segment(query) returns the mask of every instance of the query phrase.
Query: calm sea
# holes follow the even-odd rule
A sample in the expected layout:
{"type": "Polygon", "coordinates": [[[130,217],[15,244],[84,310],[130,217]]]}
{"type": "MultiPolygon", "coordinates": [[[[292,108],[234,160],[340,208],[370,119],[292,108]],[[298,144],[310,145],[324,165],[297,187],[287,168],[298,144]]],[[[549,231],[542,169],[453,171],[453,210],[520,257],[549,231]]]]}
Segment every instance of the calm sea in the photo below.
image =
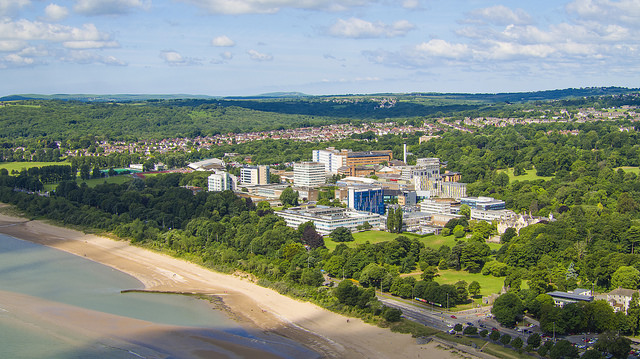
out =
{"type": "MultiPolygon", "coordinates": [[[[0,234],[0,290],[18,293],[79,307],[157,323],[204,328],[216,328],[243,336],[247,335],[236,323],[226,317],[221,313],[211,309],[205,301],[185,296],[143,293],[119,293],[124,289],[139,289],[143,287],[139,281],[121,272],[74,255],[0,234]]],[[[139,358],[135,354],[124,352],[118,349],[99,346],[80,348],[55,335],[48,335],[48,328],[43,328],[43,323],[24,322],[4,310],[0,302],[0,358],[139,358]]]]}

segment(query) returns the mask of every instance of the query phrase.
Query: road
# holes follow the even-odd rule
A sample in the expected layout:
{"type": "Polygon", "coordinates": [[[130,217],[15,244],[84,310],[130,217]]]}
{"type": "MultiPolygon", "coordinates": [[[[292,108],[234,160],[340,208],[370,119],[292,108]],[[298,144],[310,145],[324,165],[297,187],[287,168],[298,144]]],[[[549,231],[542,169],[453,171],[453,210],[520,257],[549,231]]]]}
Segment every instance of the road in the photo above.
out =
{"type": "Polygon", "coordinates": [[[454,325],[459,323],[464,327],[470,323],[479,328],[484,327],[490,331],[494,328],[498,329],[502,334],[509,334],[512,338],[519,337],[526,343],[528,335],[513,329],[502,327],[494,320],[490,318],[490,313],[491,307],[485,307],[457,312],[449,312],[441,310],[435,310],[428,306],[416,301],[405,300],[397,298],[385,296],[378,293],[377,298],[383,303],[388,306],[402,310],[404,317],[422,324],[445,332],[450,330],[454,325]]]}

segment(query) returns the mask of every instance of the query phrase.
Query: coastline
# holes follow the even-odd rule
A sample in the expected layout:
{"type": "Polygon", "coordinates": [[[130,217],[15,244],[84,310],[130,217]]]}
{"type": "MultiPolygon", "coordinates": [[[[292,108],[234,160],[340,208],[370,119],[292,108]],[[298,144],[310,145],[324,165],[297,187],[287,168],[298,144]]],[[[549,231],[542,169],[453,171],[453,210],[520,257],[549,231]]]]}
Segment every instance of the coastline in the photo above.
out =
{"type": "MultiPolygon", "coordinates": [[[[259,286],[247,279],[215,272],[186,261],[131,245],[125,241],[118,241],[49,224],[42,221],[36,221],[0,214],[0,233],[65,251],[111,267],[128,274],[139,280],[144,286],[145,291],[181,293],[194,293],[223,299],[212,304],[215,309],[222,309],[248,329],[260,332],[275,341],[274,335],[286,338],[301,344],[327,358],[426,358],[430,357],[453,358],[460,355],[438,348],[436,343],[418,345],[411,336],[397,333],[365,323],[359,319],[351,318],[347,325],[346,317],[326,310],[308,302],[304,302],[281,295],[273,290],[259,286]]],[[[234,348],[239,357],[251,357],[243,355],[241,349],[234,348]]]]}

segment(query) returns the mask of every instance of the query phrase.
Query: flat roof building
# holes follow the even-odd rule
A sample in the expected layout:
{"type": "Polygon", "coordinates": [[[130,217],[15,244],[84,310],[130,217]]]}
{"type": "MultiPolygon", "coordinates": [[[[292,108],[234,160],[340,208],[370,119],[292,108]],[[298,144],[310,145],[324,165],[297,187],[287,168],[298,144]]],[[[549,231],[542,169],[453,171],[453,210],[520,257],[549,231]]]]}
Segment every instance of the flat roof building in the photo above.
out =
{"type": "Polygon", "coordinates": [[[294,163],[294,185],[302,187],[312,187],[321,186],[325,184],[326,182],[325,165],[321,163],[317,162],[304,162],[300,163],[294,163]]]}
{"type": "Polygon", "coordinates": [[[337,207],[318,206],[305,208],[295,207],[276,212],[274,213],[283,218],[288,226],[296,229],[300,224],[311,221],[313,222],[318,233],[325,235],[329,234],[338,227],[344,227],[354,231],[359,226],[367,222],[375,228],[379,228],[381,221],[381,216],[373,213],[356,211],[352,209],[341,208],[337,207]]]}

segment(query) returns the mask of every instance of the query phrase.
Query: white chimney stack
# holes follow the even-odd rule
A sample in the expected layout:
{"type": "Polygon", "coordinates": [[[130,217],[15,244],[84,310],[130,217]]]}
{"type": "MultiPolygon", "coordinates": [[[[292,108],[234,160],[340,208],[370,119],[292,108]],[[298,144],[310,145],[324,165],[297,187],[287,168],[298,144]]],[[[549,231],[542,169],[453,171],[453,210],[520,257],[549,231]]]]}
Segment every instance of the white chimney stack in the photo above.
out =
{"type": "Polygon", "coordinates": [[[405,164],[406,166],[407,162],[407,146],[405,142],[404,144],[404,154],[403,161],[405,164]]]}

